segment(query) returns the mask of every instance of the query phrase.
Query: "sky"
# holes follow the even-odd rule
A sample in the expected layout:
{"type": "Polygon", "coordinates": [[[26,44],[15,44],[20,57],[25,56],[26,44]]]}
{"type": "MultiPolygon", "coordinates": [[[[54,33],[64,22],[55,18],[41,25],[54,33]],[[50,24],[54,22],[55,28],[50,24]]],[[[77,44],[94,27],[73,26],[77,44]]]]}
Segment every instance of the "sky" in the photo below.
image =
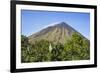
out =
{"type": "Polygon", "coordinates": [[[72,27],[83,35],[87,38],[90,39],[90,13],[76,12],[62,12],[48,11],[44,11],[30,10],[21,10],[21,34],[25,35],[26,36],[32,35],[32,34],[37,32],[43,29],[43,28],[59,22],[64,22],[71,26],[72,27]]]}

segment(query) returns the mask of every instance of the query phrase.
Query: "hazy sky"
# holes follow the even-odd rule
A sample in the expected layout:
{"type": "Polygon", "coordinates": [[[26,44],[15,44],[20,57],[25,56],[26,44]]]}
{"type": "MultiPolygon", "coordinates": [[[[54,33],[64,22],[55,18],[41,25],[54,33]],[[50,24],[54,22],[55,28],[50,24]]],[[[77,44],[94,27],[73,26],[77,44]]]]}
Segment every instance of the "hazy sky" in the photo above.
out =
{"type": "Polygon", "coordinates": [[[28,36],[34,33],[39,31],[40,30],[44,28],[42,27],[45,27],[49,25],[52,25],[54,23],[61,22],[65,22],[75,29],[87,38],[89,39],[90,37],[90,13],[86,13],[72,12],[57,12],[45,11],[41,11],[27,10],[21,10],[21,19],[22,23],[21,21],[22,25],[21,24],[22,28],[21,26],[22,30],[22,34],[28,36]]]}

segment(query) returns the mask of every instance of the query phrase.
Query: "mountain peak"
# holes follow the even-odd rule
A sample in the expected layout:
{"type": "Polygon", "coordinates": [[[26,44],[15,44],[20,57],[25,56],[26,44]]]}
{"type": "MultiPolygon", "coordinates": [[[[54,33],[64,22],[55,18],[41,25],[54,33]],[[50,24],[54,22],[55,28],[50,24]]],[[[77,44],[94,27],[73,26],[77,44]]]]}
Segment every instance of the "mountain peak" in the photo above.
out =
{"type": "Polygon", "coordinates": [[[65,22],[61,22],[58,24],[67,24],[65,22]]]}
{"type": "Polygon", "coordinates": [[[68,24],[64,22],[60,22],[58,23],[54,26],[64,27],[68,26],[68,24]]]}
{"type": "Polygon", "coordinates": [[[63,26],[63,24],[66,25],[66,23],[64,22],[59,22],[55,24],[58,25],[62,24],[63,26]]]}
{"type": "Polygon", "coordinates": [[[60,22],[54,25],[56,27],[65,28],[71,30],[69,29],[76,31],[74,29],[65,22],[60,22]]]}

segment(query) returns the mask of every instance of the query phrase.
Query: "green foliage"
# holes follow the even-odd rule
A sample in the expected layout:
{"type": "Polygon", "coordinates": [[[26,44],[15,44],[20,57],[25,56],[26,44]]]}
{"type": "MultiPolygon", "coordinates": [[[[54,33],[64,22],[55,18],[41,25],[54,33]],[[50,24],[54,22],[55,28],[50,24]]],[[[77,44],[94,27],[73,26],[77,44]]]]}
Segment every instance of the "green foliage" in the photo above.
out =
{"type": "Polygon", "coordinates": [[[69,60],[84,60],[89,59],[90,55],[89,51],[90,53],[90,46],[89,48],[90,44],[89,46],[89,41],[87,40],[79,34],[77,33],[73,33],[71,40],[68,40],[67,43],[66,42],[64,49],[65,47],[66,53],[66,58],[64,59],[69,60]]]}
{"type": "Polygon", "coordinates": [[[56,44],[52,50],[51,55],[51,61],[61,61],[62,59],[62,53],[64,48],[62,44],[58,43],[59,44],[56,44]]]}
{"type": "Polygon", "coordinates": [[[48,45],[49,47],[49,42],[44,40],[42,40],[38,42],[34,42],[36,43],[32,45],[31,52],[31,56],[34,57],[33,61],[38,62],[44,61],[48,61],[48,57],[49,59],[48,54],[49,50],[48,45]],[[44,44],[46,45],[43,45],[44,44]]]}
{"type": "Polygon", "coordinates": [[[25,36],[21,35],[21,61],[24,62],[28,61],[28,53],[27,46],[29,43],[28,42],[28,38],[25,36]]]}
{"type": "Polygon", "coordinates": [[[21,61],[22,63],[29,62],[43,62],[47,61],[45,62],[50,61],[63,61],[78,60],[86,60],[90,58],[90,45],[89,40],[88,40],[80,35],[81,34],[75,33],[73,33],[71,38],[70,40],[66,40],[66,43],[64,44],[59,43],[53,44],[55,43],[45,40],[35,41],[35,43],[34,44],[30,44],[28,41],[28,38],[25,36],[21,35],[21,61]],[[52,49],[50,52],[49,47],[51,43],[52,47],[52,49]]]}

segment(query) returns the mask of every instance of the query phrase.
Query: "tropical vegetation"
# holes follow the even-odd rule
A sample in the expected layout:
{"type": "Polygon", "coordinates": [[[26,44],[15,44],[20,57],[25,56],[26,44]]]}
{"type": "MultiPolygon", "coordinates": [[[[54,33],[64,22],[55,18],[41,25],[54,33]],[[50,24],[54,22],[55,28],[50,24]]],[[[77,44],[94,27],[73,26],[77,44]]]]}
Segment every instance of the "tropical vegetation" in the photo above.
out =
{"type": "Polygon", "coordinates": [[[89,40],[88,40],[82,36],[78,33],[74,32],[76,33],[73,33],[71,38],[68,40],[65,41],[67,42],[63,44],[58,42],[57,44],[56,42],[56,44],[51,41],[46,40],[42,39],[44,40],[35,41],[35,43],[31,43],[28,41],[28,37],[27,37],[23,35],[21,35],[21,61],[22,63],[35,62],[42,62],[57,61],[65,61],[80,60],[86,60],[90,59],[90,44],[89,40]]]}

